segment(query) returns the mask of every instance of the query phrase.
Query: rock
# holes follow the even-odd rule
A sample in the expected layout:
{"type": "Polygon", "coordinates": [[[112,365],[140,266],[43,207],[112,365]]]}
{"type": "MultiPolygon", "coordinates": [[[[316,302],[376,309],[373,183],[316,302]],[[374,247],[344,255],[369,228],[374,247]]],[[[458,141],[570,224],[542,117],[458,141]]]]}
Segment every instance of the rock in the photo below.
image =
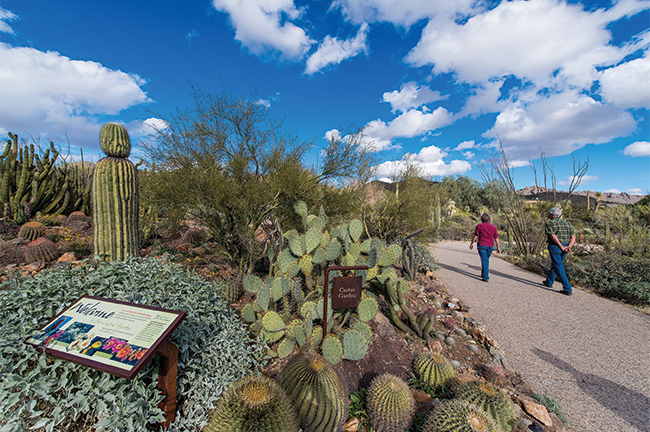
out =
{"type": "Polygon", "coordinates": [[[479,349],[477,345],[473,344],[469,344],[467,348],[468,348],[468,350],[474,353],[478,353],[479,351],[479,349]]]}
{"type": "Polygon", "coordinates": [[[350,418],[344,425],[344,432],[356,432],[358,431],[359,423],[360,423],[358,419],[356,418],[350,418]]]}
{"type": "Polygon", "coordinates": [[[460,367],[460,363],[458,361],[454,360],[450,360],[451,365],[455,368],[453,369],[458,369],[460,367]]]}
{"type": "Polygon", "coordinates": [[[348,394],[369,386],[372,379],[381,374],[388,373],[395,375],[407,382],[413,372],[413,353],[407,343],[400,336],[391,336],[381,337],[374,335],[365,357],[358,361],[343,360],[334,366],[342,382],[346,387],[348,394]]]}
{"type": "Polygon", "coordinates": [[[539,421],[545,426],[552,427],[553,423],[546,408],[542,405],[527,399],[521,399],[522,405],[527,414],[539,421]]]}
{"type": "Polygon", "coordinates": [[[557,415],[553,413],[549,413],[549,416],[552,422],[551,430],[554,432],[565,432],[565,428],[563,423],[562,422],[557,416],[557,415]]]}
{"type": "Polygon", "coordinates": [[[14,264],[19,265],[23,262],[24,258],[23,254],[25,246],[31,241],[21,238],[16,238],[11,240],[0,243],[0,262],[8,264],[14,264]]]}
{"type": "Polygon", "coordinates": [[[455,343],[455,339],[451,337],[447,337],[445,340],[445,343],[449,346],[453,346],[455,343]]]}
{"type": "Polygon", "coordinates": [[[427,342],[427,346],[433,353],[438,354],[439,354],[443,351],[443,347],[439,340],[435,340],[427,342]]]}
{"type": "Polygon", "coordinates": [[[462,329],[458,328],[457,327],[454,331],[456,335],[460,336],[465,337],[467,336],[466,332],[462,329]]]}
{"type": "Polygon", "coordinates": [[[441,303],[437,302],[434,305],[435,308],[437,309],[441,309],[442,307],[441,303]]]}
{"type": "Polygon", "coordinates": [[[469,382],[478,381],[477,377],[469,374],[456,374],[455,379],[456,384],[459,386],[463,385],[469,382]]]}
{"type": "Polygon", "coordinates": [[[21,268],[24,272],[35,272],[40,270],[45,267],[43,266],[45,265],[42,261],[38,261],[26,265],[21,268]]]}
{"type": "Polygon", "coordinates": [[[206,252],[205,248],[201,246],[197,247],[190,250],[190,254],[194,256],[203,256],[206,252]]]}
{"type": "Polygon", "coordinates": [[[435,335],[436,339],[437,339],[442,342],[444,342],[446,340],[446,336],[442,333],[440,332],[436,332],[435,335]]]}
{"type": "Polygon", "coordinates": [[[191,248],[193,247],[193,245],[189,243],[180,243],[177,247],[176,245],[176,250],[180,252],[185,252],[191,248]]]}
{"type": "Polygon", "coordinates": [[[68,253],[64,253],[61,257],[58,258],[57,262],[68,262],[75,261],[76,259],[74,252],[66,252],[68,253]]]}
{"type": "Polygon", "coordinates": [[[396,336],[395,328],[387,317],[381,312],[377,312],[374,318],[370,321],[370,325],[375,329],[377,334],[381,337],[392,336],[396,336]]]}
{"type": "Polygon", "coordinates": [[[461,306],[461,312],[469,312],[470,308],[470,307],[464,304],[462,305],[461,306]]]}
{"type": "Polygon", "coordinates": [[[432,399],[431,395],[427,393],[420,390],[414,389],[412,389],[412,394],[414,398],[417,402],[422,404],[431,401],[432,399]]]}
{"type": "Polygon", "coordinates": [[[452,314],[455,319],[461,322],[463,322],[465,319],[465,317],[462,312],[458,311],[454,311],[453,314],[452,314]]]}
{"type": "Polygon", "coordinates": [[[436,285],[434,284],[430,284],[425,288],[426,292],[432,293],[436,293],[437,292],[436,285]]]}

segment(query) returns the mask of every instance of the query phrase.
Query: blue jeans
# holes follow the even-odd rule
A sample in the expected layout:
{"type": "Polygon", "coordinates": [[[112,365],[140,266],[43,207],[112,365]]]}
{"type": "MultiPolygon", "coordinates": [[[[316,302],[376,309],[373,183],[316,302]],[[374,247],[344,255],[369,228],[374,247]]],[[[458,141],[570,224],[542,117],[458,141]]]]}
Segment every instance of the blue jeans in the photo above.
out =
{"type": "Polygon", "coordinates": [[[489,280],[489,259],[495,247],[487,247],[477,244],[477,248],[481,261],[481,275],[482,279],[486,281],[489,280]]]}
{"type": "MultiPolygon", "coordinates": [[[[548,243],[548,250],[552,263],[551,268],[548,273],[545,282],[546,285],[550,287],[552,286],[557,277],[562,284],[564,291],[568,292],[572,292],[572,288],[567,278],[563,262],[566,255],[558,245],[548,243]]],[[[565,243],[563,246],[567,246],[565,243]]]]}

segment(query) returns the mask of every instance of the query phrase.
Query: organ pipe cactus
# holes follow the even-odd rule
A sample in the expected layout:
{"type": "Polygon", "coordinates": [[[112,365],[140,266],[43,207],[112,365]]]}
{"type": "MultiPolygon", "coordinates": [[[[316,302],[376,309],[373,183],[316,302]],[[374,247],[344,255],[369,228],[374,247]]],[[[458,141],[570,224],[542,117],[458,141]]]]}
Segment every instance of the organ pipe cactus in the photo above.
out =
{"type": "Polygon", "coordinates": [[[108,261],[120,260],[139,255],[139,232],[138,228],[139,210],[138,180],[137,169],[133,163],[126,158],[130,152],[130,141],[127,131],[123,126],[113,123],[108,123],[102,127],[100,135],[101,148],[108,155],[97,162],[93,177],[93,191],[92,195],[94,236],[94,254],[108,261]]]}

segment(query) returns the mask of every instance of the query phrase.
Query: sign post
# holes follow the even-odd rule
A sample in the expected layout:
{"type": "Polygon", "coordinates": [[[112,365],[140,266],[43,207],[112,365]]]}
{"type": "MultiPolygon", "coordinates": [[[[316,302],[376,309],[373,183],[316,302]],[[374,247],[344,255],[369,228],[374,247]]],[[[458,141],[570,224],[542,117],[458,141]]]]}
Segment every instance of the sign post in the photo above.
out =
{"type": "Polygon", "coordinates": [[[83,296],[47,323],[37,334],[25,341],[50,355],[124,378],[133,379],[156,354],[160,355],[159,387],[166,396],[159,406],[164,410],[166,419],[165,427],[175,420],[178,349],[167,340],[186,316],[185,312],[159,308],[92,296],[83,296]]]}
{"type": "MultiPolygon", "coordinates": [[[[334,277],[333,282],[332,309],[342,308],[352,308],[357,306],[361,300],[362,280],[362,276],[354,276],[350,277],[334,277]]],[[[368,270],[369,266],[335,266],[326,268],[325,273],[324,304],[323,309],[323,339],[327,334],[328,303],[329,291],[329,272],[340,270],[368,270]]]]}

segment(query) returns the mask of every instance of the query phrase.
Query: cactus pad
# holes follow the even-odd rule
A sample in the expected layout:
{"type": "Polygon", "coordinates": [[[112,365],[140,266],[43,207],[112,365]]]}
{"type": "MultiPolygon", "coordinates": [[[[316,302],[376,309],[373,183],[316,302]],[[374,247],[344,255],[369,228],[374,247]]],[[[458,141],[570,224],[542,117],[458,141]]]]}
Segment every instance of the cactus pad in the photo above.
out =
{"type": "Polygon", "coordinates": [[[342,248],[340,243],[336,239],[332,239],[327,248],[326,253],[326,260],[329,261],[333,261],[337,259],[341,254],[342,248]]]}
{"type": "Polygon", "coordinates": [[[360,321],[358,321],[351,327],[361,332],[364,336],[365,337],[367,342],[370,343],[372,339],[372,330],[370,326],[364,322],[360,321]]]}
{"type": "Polygon", "coordinates": [[[442,386],[447,387],[451,385],[454,379],[454,369],[450,362],[443,356],[435,354],[424,354],[415,359],[415,370],[421,382],[430,389],[436,389],[442,386]]]}
{"type": "Polygon", "coordinates": [[[208,424],[202,432],[272,431],[277,432],[298,432],[299,428],[297,416],[293,407],[286,394],[278,384],[270,378],[261,375],[243,378],[235,382],[218,400],[215,408],[209,417],[208,424]]]}
{"type": "Polygon", "coordinates": [[[273,311],[267,311],[262,318],[262,324],[264,329],[270,332],[276,332],[282,330],[286,328],[286,326],[282,318],[277,312],[273,311]]]}
{"type": "Polygon", "coordinates": [[[321,229],[317,227],[311,227],[305,235],[305,253],[309,254],[319,245],[321,241],[322,235],[321,229]]]}
{"type": "Polygon", "coordinates": [[[244,281],[244,287],[246,291],[254,294],[257,293],[259,289],[262,285],[262,280],[258,277],[253,275],[249,275],[244,281]]]}
{"type": "Polygon", "coordinates": [[[46,230],[45,226],[41,223],[37,222],[27,222],[21,226],[17,236],[20,238],[24,238],[28,240],[33,241],[41,237],[45,236],[46,230]]]}
{"type": "Polygon", "coordinates": [[[383,250],[382,250],[378,257],[378,264],[383,267],[385,267],[389,266],[393,264],[396,258],[396,255],[389,249],[385,249],[383,250]]]}
{"type": "Polygon", "coordinates": [[[306,203],[302,201],[298,201],[294,206],[294,210],[298,215],[302,217],[306,217],[307,215],[308,209],[306,203]]]}
{"type": "Polygon", "coordinates": [[[257,319],[256,313],[253,306],[250,303],[245,305],[242,309],[241,314],[242,319],[246,322],[251,323],[255,322],[257,319]]]}
{"type": "Polygon", "coordinates": [[[367,322],[373,319],[376,315],[378,311],[378,303],[374,298],[370,297],[364,297],[361,301],[357,307],[357,311],[360,321],[367,322]]]}
{"type": "Polygon", "coordinates": [[[302,236],[298,234],[295,234],[289,238],[289,246],[291,251],[295,256],[300,257],[305,254],[305,249],[304,240],[302,236]]]}
{"type": "Polygon", "coordinates": [[[326,262],[326,250],[322,247],[318,247],[315,251],[312,258],[312,262],[315,264],[320,265],[326,262]]]}
{"type": "Polygon", "coordinates": [[[325,358],[333,364],[336,364],[340,362],[342,358],[343,350],[342,344],[340,340],[337,336],[332,334],[328,334],[324,339],[321,346],[322,354],[325,358]]]}
{"type": "Polygon", "coordinates": [[[465,401],[453,399],[444,401],[437,406],[430,414],[421,432],[501,432],[499,428],[489,416],[489,415],[479,408],[465,401]]]}
{"type": "Polygon", "coordinates": [[[456,398],[466,401],[480,408],[484,411],[500,426],[503,431],[509,431],[514,428],[517,418],[512,403],[508,397],[503,393],[499,387],[491,383],[483,381],[474,381],[461,386],[456,392],[456,398]]]}
{"type": "Polygon", "coordinates": [[[377,432],[401,432],[405,431],[409,428],[415,409],[415,402],[408,384],[398,377],[391,374],[382,374],[373,379],[368,390],[367,400],[368,414],[372,428],[377,432]]]}
{"type": "Polygon", "coordinates": [[[330,362],[320,355],[313,353],[305,353],[292,358],[281,373],[279,383],[286,392],[295,407],[303,432],[335,432],[340,430],[347,417],[347,400],[341,383],[330,362]]]}
{"type": "Polygon", "coordinates": [[[352,241],[357,242],[361,236],[363,232],[363,225],[361,221],[357,219],[353,219],[349,224],[348,230],[352,241]]]}
{"type": "Polygon", "coordinates": [[[343,347],[343,357],[346,359],[356,361],[362,359],[366,354],[369,345],[365,337],[361,331],[352,329],[346,331],[343,335],[342,343],[343,347]]]}
{"type": "Polygon", "coordinates": [[[286,338],[280,342],[280,343],[277,348],[277,353],[279,358],[285,358],[289,356],[293,351],[295,347],[296,343],[294,339],[286,338]]]}

